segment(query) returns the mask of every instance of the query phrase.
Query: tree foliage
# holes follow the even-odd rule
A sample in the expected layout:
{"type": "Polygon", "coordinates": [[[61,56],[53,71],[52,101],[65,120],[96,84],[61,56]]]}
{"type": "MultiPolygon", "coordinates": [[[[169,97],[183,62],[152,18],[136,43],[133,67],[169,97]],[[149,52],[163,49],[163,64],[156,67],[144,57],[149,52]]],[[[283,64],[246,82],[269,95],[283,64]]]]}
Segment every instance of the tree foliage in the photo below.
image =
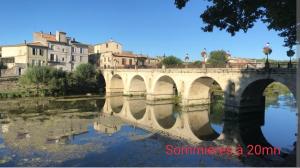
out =
{"type": "Polygon", "coordinates": [[[99,91],[100,83],[97,77],[99,75],[96,71],[95,67],[90,64],[82,64],[77,66],[73,74],[60,69],[56,69],[52,67],[44,66],[38,66],[30,67],[26,70],[25,74],[20,77],[19,81],[22,86],[29,88],[36,88],[36,94],[39,95],[41,91],[43,95],[63,95],[69,93],[76,94],[99,91]]]}
{"type": "Polygon", "coordinates": [[[207,62],[207,63],[212,65],[215,66],[224,66],[228,60],[226,54],[227,53],[223,50],[216,50],[218,51],[214,51],[210,52],[209,58],[207,62]]]}
{"type": "MultiPolygon", "coordinates": [[[[279,31],[279,36],[284,38],[284,46],[291,49],[296,43],[296,0],[207,0],[212,3],[206,9],[200,16],[205,24],[205,26],[201,29],[207,32],[212,32],[215,27],[221,30],[225,29],[228,32],[233,36],[241,30],[245,32],[249,29],[253,27],[255,22],[259,20],[266,24],[269,30],[279,31]]],[[[175,4],[177,8],[182,9],[186,4],[190,0],[175,0],[175,4]]]]}
{"type": "Polygon", "coordinates": [[[183,63],[184,62],[180,59],[174,56],[167,56],[169,57],[165,57],[162,61],[162,64],[165,65],[179,65],[183,63]]]}
{"type": "Polygon", "coordinates": [[[88,79],[94,78],[96,73],[96,70],[94,66],[90,64],[81,64],[77,66],[74,72],[75,77],[79,80],[83,80],[81,81],[88,79]]]}

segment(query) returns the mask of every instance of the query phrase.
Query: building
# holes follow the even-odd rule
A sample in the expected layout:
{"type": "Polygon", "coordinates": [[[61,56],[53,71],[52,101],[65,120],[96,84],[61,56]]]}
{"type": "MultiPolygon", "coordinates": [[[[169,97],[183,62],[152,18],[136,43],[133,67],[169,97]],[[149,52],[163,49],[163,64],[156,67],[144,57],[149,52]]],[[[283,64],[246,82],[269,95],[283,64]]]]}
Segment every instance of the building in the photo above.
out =
{"type": "Polygon", "coordinates": [[[107,42],[94,45],[94,53],[99,53],[97,54],[110,52],[115,53],[121,53],[122,51],[122,45],[119,43],[112,40],[111,40],[107,41],[107,42]]]}
{"type": "Polygon", "coordinates": [[[41,32],[37,32],[33,33],[33,41],[35,42],[39,42],[47,46],[48,46],[48,65],[68,71],[73,71],[76,67],[77,66],[82,63],[88,63],[89,47],[87,44],[84,44],[77,41],[73,38],[67,37],[66,33],[57,31],[55,35],[54,36],[51,32],[48,34],[41,32]]]}
{"type": "Polygon", "coordinates": [[[107,41],[107,42],[95,45],[94,48],[94,53],[100,57],[99,60],[99,66],[101,69],[110,68],[132,68],[139,67],[154,66],[159,62],[158,60],[154,58],[150,58],[147,56],[140,54],[134,54],[133,52],[129,51],[123,51],[123,46],[119,43],[112,40],[107,41]]]}
{"type": "Polygon", "coordinates": [[[3,62],[7,67],[9,69],[15,68],[16,70],[16,74],[14,75],[21,75],[27,67],[32,66],[40,66],[45,65],[47,64],[48,46],[45,45],[39,42],[27,43],[26,40],[23,44],[2,46],[2,53],[1,62],[3,62]]]}
{"type": "Polygon", "coordinates": [[[240,68],[249,66],[247,67],[260,67],[260,68],[264,66],[264,64],[259,63],[255,60],[245,58],[233,57],[228,57],[228,63],[230,67],[235,67],[240,68]]]}

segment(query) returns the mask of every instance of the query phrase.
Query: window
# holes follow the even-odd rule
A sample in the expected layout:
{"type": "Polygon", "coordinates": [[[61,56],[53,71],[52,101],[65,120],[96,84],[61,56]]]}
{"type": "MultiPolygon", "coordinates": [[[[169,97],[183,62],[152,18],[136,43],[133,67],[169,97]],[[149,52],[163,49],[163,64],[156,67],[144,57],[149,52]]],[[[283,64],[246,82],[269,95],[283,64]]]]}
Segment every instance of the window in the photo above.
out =
{"type": "Polygon", "coordinates": [[[50,45],[50,47],[53,51],[54,48],[54,45],[50,45]]]}
{"type": "Polygon", "coordinates": [[[43,56],[43,50],[41,48],[40,51],[39,55],[43,56]]]}
{"type": "Polygon", "coordinates": [[[50,54],[50,61],[54,61],[54,54],[50,54]]]}
{"type": "Polygon", "coordinates": [[[106,48],[108,48],[108,43],[106,43],[106,48]]]}
{"type": "Polygon", "coordinates": [[[122,58],[122,65],[125,65],[126,63],[126,59],[124,58],[122,58]]]}
{"type": "Polygon", "coordinates": [[[129,59],[129,65],[132,65],[132,59],[129,59]]]}
{"type": "Polygon", "coordinates": [[[75,56],[73,55],[71,55],[71,61],[75,61],[75,56]]]}
{"type": "Polygon", "coordinates": [[[36,55],[36,49],[34,48],[32,48],[32,54],[35,55],[36,55]]]}
{"type": "Polygon", "coordinates": [[[64,52],[65,51],[63,47],[62,52],[64,52]]]}
{"type": "Polygon", "coordinates": [[[75,48],[73,47],[71,48],[72,52],[75,52],[75,48]]]}
{"type": "Polygon", "coordinates": [[[64,56],[62,59],[63,63],[64,61],[64,56]]]}
{"type": "Polygon", "coordinates": [[[118,44],[116,45],[117,49],[119,48],[118,44]]]}
{"type": "Polygon", "coordinates": [[[80,48],[80,53],[83,53],[83,48],[80,48]]]}

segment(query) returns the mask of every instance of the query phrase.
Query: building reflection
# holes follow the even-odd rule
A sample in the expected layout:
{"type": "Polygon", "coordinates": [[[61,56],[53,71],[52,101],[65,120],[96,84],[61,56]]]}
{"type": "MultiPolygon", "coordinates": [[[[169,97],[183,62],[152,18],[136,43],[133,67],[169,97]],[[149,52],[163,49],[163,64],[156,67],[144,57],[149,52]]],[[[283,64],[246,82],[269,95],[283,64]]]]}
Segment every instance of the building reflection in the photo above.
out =
{"type": "Polygon", "coordinates": [[[100,115],[99,110],[103,108],[105,101],[104,99],[93,100],[55,101],[46,99],[36,100],[29,99],[22,101],[1,101],[0,104],[1,111],[0,115],[1,131],[1,137],[4,141],[6,145],[14,149],[23,150],[30,149],[34,150],[47,151],[49,152],[54,151],[56,152],[63,151],[67,148],[75,149],[77,145],[72,142],[80,135],[85,135],[89,133],[89,126],[93,126],[95,131],[105,134],[110,135],[119,130],[122,123],[113,116],[100,115]],[[23,109],[21,111],[15,110],[21,108],[23,109]]]}

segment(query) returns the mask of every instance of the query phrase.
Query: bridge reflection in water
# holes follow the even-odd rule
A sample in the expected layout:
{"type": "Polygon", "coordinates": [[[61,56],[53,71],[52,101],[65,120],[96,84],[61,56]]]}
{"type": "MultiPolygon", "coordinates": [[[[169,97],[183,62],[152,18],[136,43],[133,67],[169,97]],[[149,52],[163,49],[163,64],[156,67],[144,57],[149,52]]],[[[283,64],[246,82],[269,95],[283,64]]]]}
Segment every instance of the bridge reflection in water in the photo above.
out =
{"type": "MultiPolygon", "coordinates": [[[[238,135],[240,131],[236,129],[230,129],[230,134],[225,136],[223,132],[218,132],[212,127],[216,123],[212,123],[211,119],[210,110],[210,104],[195,106],[183,107],[179,107],[175,105],[173,101],[169,100],[160,101],[156,102],[147,102],[144,98],[140,97],[122,97],[108,97],[104,105],[103,113],[112,114],[121,118],[121,119],[140,127],[165,134],[175,137],[186,139],[195,142],[219,140],[224,140],[225,137],[231,138],[232,142],[240,143],[241,137],[242,136],[238,135]],[[232,133],[232,130],[236,130],[236,132],[232,133]]],[[[217,123],[221,128],[223,124],[221,120],[221,122],[217,123]]],[[[226,123],[230,125],[229,121],[226,123]]],[[[246,135],[251,136],[250,133],[246,135]]]]}
{"type": "MultiPolygon", "coordinates": [[[[264,137],[261,130],[261,123],[256,120],[241,120],[244,116],[239,116],[239,121],[231,120],[223,121],[223,117],[218,117],[222,120],[215,123],[211,120],[213,113],[210,109],[210,104],[205,105],[182,107],[176,106],[173,101],[167,100],[152,102],[154,101],[148,101],[141,97],[123,97],[119,96],[117,97],[107,97],[106,101],[103,108],[103,113],[104,113],[120,117],[123,120],[139,127],[145,128],[154,132],[158,132],[164,134],[174,137],[181,138],[195,142],[211,141],[229,144],[233,146],[237,145],[258,144],[266,146],[271,146],[264,137]],[[215,124],[219,127],[224,127],[222,131],[214,129],[215,124]]],[[[218,112],[216,115],[220,115],[218,112]]]]}
{"type": "MultiPolygon", "coordinates": [[[[3,138],[4,146],[15,151],[26,151],[28,152],[33,150],[51,153],[59,153],[58,157],[62,155],[67,156],[67,158],[55,157],[58,161],[64,161],[74,157],[82,157],[92,151],[97,152],[103,150],[102,145],[114,143],[128,142],[124,136],[124,129],[133,129],[128,127],[128,123],[135,129],[141,128],[147,132],[142,135],[134,135],[131,140],[138,140],[156,137],[159,135],[167,135],[179,139],[184,139],[188,141],[194,142],[198,145],[213,145],[225,145],[235,148],[237,144],[243,145],[252,144],[260,144],[264,146],[271,146],[264,137],[261,130],[261,123],[254,120],[247,120],[243,121],[243,116],[238,117],[240,122],[231,120],[219,121],[212,120],[213,112],[208,104],[199,106],[179,107],[175,105],[173,101],[168,100],[151,102],[146,100],[142,97],[119,97],[108,97],[105,99],[95,99],[79,101],[57,100],[28,100],[4,101],[0,102],[0,117],[1,127],[0,146],[3,138]],[[215,129],[215,124],[219,127],[223,127],[223,130],[215,129]],[[91,138],[94,144],[89,142],[86,138],[91,138]],[[108,138],[115,135],[115,139],[108,138]]],[[[51,164],[43,161],[38,166],[51,164]]],[[[8,165],[6,166],[14,166],[15,164],[8,165]]]]}

